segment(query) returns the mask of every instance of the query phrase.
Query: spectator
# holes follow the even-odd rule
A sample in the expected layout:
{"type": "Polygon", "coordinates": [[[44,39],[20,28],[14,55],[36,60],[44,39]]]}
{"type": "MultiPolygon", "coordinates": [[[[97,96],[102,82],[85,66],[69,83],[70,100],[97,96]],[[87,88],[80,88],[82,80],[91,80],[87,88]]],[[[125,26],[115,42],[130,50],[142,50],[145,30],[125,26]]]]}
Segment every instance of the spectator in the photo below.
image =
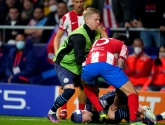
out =
{"type": "Polygon", "coordinates": [[[0,35],[0,81],[6,77],[5,72],[5,65],[7,60],[8,54],[8,48],[7,47],[3,45],[1,33],[0,35]]]}
{"type": "MultiPolygon", "coordinates": [[[[48,20],[46,19],[48,18],[44,17],[43,8],[42,6],[38,6],[34,9],[33,16],[33,17],[29,22],[28,26],[44,26],[46,21],[48,20]]],[[[28,36],[27,38],[31,40],[33,41],[31,42],[38,43],[40,42],[40,38],[42,34],[43,30],[41,29],[25,29],[25,34],[29,35],[28,36]]]]}
{"type": "Polygon", "coordinates": [[[52,12],[56,12],[57,8],[57,2],[58,4],[57,0],[48,0],[44,2],[44,15],[47,15],[52,12]]]}
{"type": "MultiPolygon", "coordinates": [[[[160,31],[162,26],[165,26],[165,19],[163,17],[165,1],[163,0],[137,0],[135,15],[135,18],[133,22],[134,26],[140,28],[160,28],[160,31]]],[[[144,45],[145,47],[149,47],[152,46],[152,41],[154,40],[156,46],[159,47],[162,45],[165,45],[164,37],[162,36],[161,32],[157,31],[141,31],[140,34],[140,38],[144,41],[144,45]]]]}
{"type": "Polygon", "coordinates": [[[5,0],[6,6],[9,8],[16,6],[17,2],[17,0],[5,0]]]}
{"type": "Polygon", "coordinates": [[[4,17],[5,20],[8,19],[8,15],[10,8],[14,7],[18,8],[19,6],[19,2],[16,1],[18,0],[5,0],[5,6],[4,4],[5,10],[3,12],[5,15],[5,19],[4,17]]]}
{"type": "Polygon", "coordinates": [[[103,24],[103,26],[107,28],[112,27],[110,28],[123,27],[131,27],[130,23],[131,19],[131,13],[130,0],[102,0],[104,1],[97,0],[93,0],[93,2],[91,6],[95,8],[98,8],[102,14],[103,20],[102,18],[103,22],[102,20],[103,24]]]}
{"type": "Polygon", "coordinates": [[[145,90],[146,90],[148,86],[148,90],[157,91],[165,91],[165,46],[161,46],[159,49],[159,52],[157,57],[154,61],[152,66],[152,70],[150,76],[148,80],[145,84],[142,89],[145,90]]]}
{"type": "Polygon", "coordinates": [[[133,43],[134,53],[132,55],[128,56],[127,60],[126,61],[126,66],[124,70],[124,71],[129,78],[130,80],[136,88],[137,89],[141,89],[141,88],[147,80],[151,70],[152,64],[152,60],[149,56],[144,53],[143,46],[143,42],[140,38],[136,38],[138,39],[135,39],[133,43]]]}
{"type": "MultiPolygon", "coordinates": [[[[62,1],[58,3],[57,6],[57,12],[52,12],[47,16],[47,20],[45,24],[45,26],[55,26],[55,29],[57,29],[52,32],[57,32],[58,27],[60,22],[60,20],[65,13],[66,15],[67,11],[67,6],[65,2],[62,1]]],[[[47,43],[50,37],[51,37],[52,31],[53,30],[44,30],[41,37],[41,43],[47,43]]]]}
{"type": "MultiPolygon", "coordinates": [[[[7,20],[6,21],[5,25],[9,25],[13,27],[13,26],[22,25],[22,22],[20,18],[20,13],[18,8],[14,7],[13,7],[9,9],[9,13],[8,16],[9,14],[9,19],[7,20]]],[[[7,29],[5,33],[5,39],[6,43],[7,41],[12,39],[13,41],[15,39],[16,35],[22,32],[23,32],[23,30],[17,29],[7,29]]]]}
{"type": "Polygon", "coordinates": [[[6,65],[5,72],[7,76],[4,80],[3,78],[3,82],[12,83],[33,83],[34,78],[37,65],[37,59],[33,50],[32,49],[32,44],[31,44],[26,41],[25,40],[25,36],[21,34],[18,34],[16,37],[16,46],[12,49],[10,50],[9,55],[7,60],[8,60],[6,65]]]}
{"type": "Polygon", "coordinates": [[[34,8],[33,0],[23,0],[23,9],[22,10],[21,17],[24,23],[24,25],[27,25],[31,18],[33,14],[34,8]]]}

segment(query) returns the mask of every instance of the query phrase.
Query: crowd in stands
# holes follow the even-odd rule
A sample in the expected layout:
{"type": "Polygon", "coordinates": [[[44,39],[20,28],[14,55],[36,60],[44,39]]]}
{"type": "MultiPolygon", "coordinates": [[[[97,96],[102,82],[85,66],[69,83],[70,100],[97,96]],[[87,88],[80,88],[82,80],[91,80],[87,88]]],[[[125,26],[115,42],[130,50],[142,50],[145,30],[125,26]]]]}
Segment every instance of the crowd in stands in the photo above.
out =
{"type": "MultiPolygon", "coordinates": [[[[133,32],[128,31],[129,33],[130,42],[129,45],[132,45],[134,52],[130,55],[126,61],[126,66],[124,71],[138,90],[165,91],[165,22],[165,7],[164,9],[165,1],[163,0],[85,0],[84,8],[91,7],[97,8],[101,13],[101,24],[106,30],[110,38],[113,32],[109,30],[112,28],[117,28],[122,27],[127,29],[132,28],[145,28],[150,29],[155,28],[159,30],[145,31],[139,31],[133,32]],[[159,48],[159,53],[154,53],[158,56],[154,59],[145,53],[144,48],[153,46],[159,48]]],[[[0,0],[0,25],[17,26],[54,26],[54,30],[40,29],[27,29],[29,28],[21,29],[4,29],[0,28],[0,81],[10,83],[32,83],[41,77],[38,73],[37,69],[38,61],[33,50],[33,44],[39,43],[38,44],[42,43],[47,44],[47,50],[48,62],[52,63],[52,59],[54,55],[54,44],[53,44],[59,24],[60,20],[68,11],[72,10],[72,4],[71,0],[0,0]],[[14,44],[13,48],[9,50],[4,44],[14,44]]],[[[64,40],[68,33],[65,33],[62,38],[61,42],[64,40]]]]}

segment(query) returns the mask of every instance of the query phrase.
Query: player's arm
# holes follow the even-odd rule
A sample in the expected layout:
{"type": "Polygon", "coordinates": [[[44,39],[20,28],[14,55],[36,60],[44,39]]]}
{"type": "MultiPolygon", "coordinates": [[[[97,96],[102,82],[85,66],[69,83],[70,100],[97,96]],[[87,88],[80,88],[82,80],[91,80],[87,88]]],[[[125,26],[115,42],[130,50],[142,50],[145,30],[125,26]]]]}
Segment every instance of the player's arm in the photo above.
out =
{"type": "Polygon", "coordinates": [[[125,65],[125,61],[128,56],[128,49],[126,45],[122,45],[121,50],[119,56],[118,62],[117,63],[120,68],[124,69],[125,65]]]}
{"type": "Polygon", "coordinates": [[[54,52],[56,53],[60,45],[60,41],[65,31],[66,30],[58,29],[56,36],[54,39],[54,52]]]}
{"type": "Polygon", "coordinates": [[[108,38],[108,35],[107,34],[101,25],[100,24],[97,28],[97,29],[100,33],[102,38],[108,38]]]}
{"type": "Polygon", "coordinates": [[[75,58],[76,58],[76,62],[78,65],[82,65],[82,64],[85,60],[86,53],[85,50],[86,44],[86,40],[84,36],[80,34],[74,34],[76,35],[72,35],[69,40],[70,40],[73,46],[74,50],[75,58]]]}
{"type": "Polygon", "coordinates": [[[111,109],[112,111],[117,110],[118,106],[119,98],[119,91],[121,90],[117,89],[116,88],[116,92],[113,104],[111,105],[111,109]]]}
{"type": "Polygon", "coordinates": [[[121,58],[119,58],[118,61],[118,66],[123,69],[124,69],[125,64],[125,60],[121,58]]]}
{"type": "Polygon", "coordinates": [[[68,19],[70,18],[68,18],[64,15],[60,20],[59,28],[56,34],[56,36],[54,40],[54,52],[56,53],[60,45],[60,41],[65,31],[67,30],[68,26],[68,19]]]}

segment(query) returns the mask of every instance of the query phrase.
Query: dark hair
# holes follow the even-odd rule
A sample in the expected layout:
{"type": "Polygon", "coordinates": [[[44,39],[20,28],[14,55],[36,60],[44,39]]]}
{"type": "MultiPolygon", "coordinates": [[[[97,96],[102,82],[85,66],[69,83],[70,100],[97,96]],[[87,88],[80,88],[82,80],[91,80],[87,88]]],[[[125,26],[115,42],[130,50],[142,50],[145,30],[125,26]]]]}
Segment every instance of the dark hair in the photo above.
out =
{"type": "Polygon", "coordinates": [[[19,8],[17,7],[12,7],[8,9],[10,10],[9,11],[12,9],[17,9],[19,13],[21,12],[19,8]]]}
{"type": "Polygon", "coordinates": [[[71,121],[74,122],[74,114],[72,113],[70,117],[71,121]]]}
{"type": "MultiPolygon", "coordinates": [[[[154,62],[155,65],[162,65],[162,63],[160,59],[159,58],[159,52],[158,53],[157,56],[154,62]]],[[[164,47],[162,48],[165,48],[165,46],[161,46],[161,47],[159,47],[159,50],[160,52],[160,48],[164,47]]]]}
{"type": "Polygon", "coordinates": [[[58,1],[57,4],[58,4],[62,3],[67,5],[67,3],[62,0],[58,1]]]}
{"type": "Polygon", "coordinates": [[[136,40],[141,42],[142,46],[144,46],[143,40],[140,38],[136,38],[135,40],[134,38],[134,42],[136,40]]]}
{"type": "Polygon", "coordinates": [[[129,42],[129,41],[126,35],[122,33],[116,32],[115,32],[112,37],[112,38],[122,41],[124,41],[125,44],[128,44],[129,42]]]}
{"type": "Polygon", "coordinates": [[[35,8],[35,9],[39,8],[43,11],[41,12],[44,12],[44,6],[40,4],[39,6],[38,4],[35,8]]]}
{"type": "MultiPolygon", "coordinates": [[[[34,2],[33,0],[27,0],[30,1],[31,3],[35,3],[34,2]]],[[[22,1],[24,2],[25,0],[22,1]]]]}
{"type": "Polygon", "coordinates": [[[25,40],[27,36],[25,33],[19,33],[15,36],[18,37],[16,36],[20,35],[24,36],[25,40]]]}

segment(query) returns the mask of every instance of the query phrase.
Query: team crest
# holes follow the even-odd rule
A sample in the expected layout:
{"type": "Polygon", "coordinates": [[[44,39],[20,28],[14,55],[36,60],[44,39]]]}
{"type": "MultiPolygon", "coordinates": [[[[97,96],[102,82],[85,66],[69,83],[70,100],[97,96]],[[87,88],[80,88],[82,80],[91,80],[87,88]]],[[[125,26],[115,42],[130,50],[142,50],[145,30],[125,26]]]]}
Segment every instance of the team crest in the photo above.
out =
{"type": "Polygon", "coordinates": [[[63,82],[66,83],[70,82],[69,81],[69,79],[68,78],[64,78],[63,82]]]}

